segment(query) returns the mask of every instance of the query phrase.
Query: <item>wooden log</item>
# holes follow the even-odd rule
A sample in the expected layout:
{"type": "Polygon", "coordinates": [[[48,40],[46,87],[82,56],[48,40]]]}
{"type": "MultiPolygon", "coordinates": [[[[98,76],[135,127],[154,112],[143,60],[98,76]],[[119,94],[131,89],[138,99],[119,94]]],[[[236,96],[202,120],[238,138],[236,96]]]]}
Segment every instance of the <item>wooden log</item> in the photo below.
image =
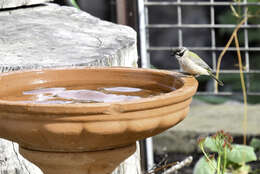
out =
{"type": "MultiPolygon", "coordinates": [[[[56,67],[87,66],[120,66],[137,67],[136,31],[128,27],[101,20],[86,13],[71,7],[60,6],[48,3],[44,5],[0,11],[0,55],[1,59],[0,66],[0,72],[6,72],[27,69],[36,69],[56,67]]],[[[6,140],[0,139],[0,168],[1,174],[38,174],[42,173],[37,167],[26,160],[19,153],[17,144],[6,140]]],[[[115,170],[114,174],[135,174],[140,173],[140,157],[138,151],[115,170]]],[[[0,0],[0,4],[4,1],[0,0]]]]}

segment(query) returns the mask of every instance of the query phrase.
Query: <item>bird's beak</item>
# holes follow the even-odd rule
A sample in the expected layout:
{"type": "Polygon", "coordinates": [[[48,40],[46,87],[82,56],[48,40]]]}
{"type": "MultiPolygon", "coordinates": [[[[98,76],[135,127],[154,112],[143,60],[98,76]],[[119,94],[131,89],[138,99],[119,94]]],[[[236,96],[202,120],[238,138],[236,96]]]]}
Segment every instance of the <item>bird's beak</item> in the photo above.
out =
{"type": "Polygon", "coordinates": [[[177,52],[177,50],[172,50],[171,55],[171,56],[175,56],[177,52]]]}

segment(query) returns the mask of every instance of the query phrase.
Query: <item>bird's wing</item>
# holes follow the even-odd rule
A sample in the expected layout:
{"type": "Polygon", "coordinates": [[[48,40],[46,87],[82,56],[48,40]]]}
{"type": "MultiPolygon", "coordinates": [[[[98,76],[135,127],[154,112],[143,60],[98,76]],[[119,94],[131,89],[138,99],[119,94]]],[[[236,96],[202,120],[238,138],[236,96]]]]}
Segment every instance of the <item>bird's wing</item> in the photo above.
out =
{"type": "Polygon", "coordinates": [[[206,69],[211,71],[211,69],[206,62],[203,61],[196,53],[189,51],[188,54],[190,60],[191,60],[196,64],[206,69]]]}

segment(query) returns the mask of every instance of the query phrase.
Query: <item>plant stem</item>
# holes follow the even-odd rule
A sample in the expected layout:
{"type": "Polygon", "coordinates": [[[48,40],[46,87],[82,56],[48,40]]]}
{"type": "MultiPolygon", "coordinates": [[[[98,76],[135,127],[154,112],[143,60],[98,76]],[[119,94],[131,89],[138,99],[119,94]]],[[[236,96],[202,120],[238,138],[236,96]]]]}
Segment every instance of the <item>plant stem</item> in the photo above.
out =
{"type": "Polygon", "coordinates": [[[71,4],[76,8],[80,9],[79,5],[77,4],[76,0],[70,0],[71,4]]]}
{"type": "Polygon", "coordinates": [[[203,145],[200,145],[200,149],[201,149],[204,155],[208,161],[209,165],[213,170],[217,170],[217,169],[210,158],[208,156],[204,149],[203,145]]]}
{"type": "Polygon", "coordinates": [[[244,135],[243,138],[243,142],[246,146],[246,142],[247,126],[247,95],[245,83],[243,71],[243,67],[242,62],[240,50],[239,43],[237,35],[237,31],[235,34],[235,42],[237,51],[237,55],[239,63],[240,76],[243,93],[244,105],[244,115],[243,126],[244,132],[243,130],[244,135]]]}
{"type": "Polygon", "coordinates": [[[221,162],[221,156],[222,155],[218,154],[217,165],[217,174],[220,174],[220,170],[221,162]]]}
{"type": "MultiPolygon", "coordinates": [[[[243,24],[247,21],[248,17],[249,16],[245,16],[241,21],[236,27],[233,32],[228,42],[223,50],[220,55],[218,59],[217,65],[216,76],[218,79],[219,77],[220,65],[223,57],[233,40],[235,37],[235,41],[237,50],[238,60],[239,61],[240,77],[242,86],[244,103],[244,111],[243,128],[243,143],[246,144],[247,128],[247,97],[245,83],[244,81],[243,68],[240,51],[239,46],[239,42],[237,36],[237,32],[243,24]]],[[[215,85],[217,92],[218,90],[218,84],[215,85]]]]}
{"type": "Polygon", "coordinates": [[[224,154],[223,161],[224,159],[222,169],[222,174],[225,174],[226,167],[227,159],[227,148],[225,145],[224,150],[224,154]]]}

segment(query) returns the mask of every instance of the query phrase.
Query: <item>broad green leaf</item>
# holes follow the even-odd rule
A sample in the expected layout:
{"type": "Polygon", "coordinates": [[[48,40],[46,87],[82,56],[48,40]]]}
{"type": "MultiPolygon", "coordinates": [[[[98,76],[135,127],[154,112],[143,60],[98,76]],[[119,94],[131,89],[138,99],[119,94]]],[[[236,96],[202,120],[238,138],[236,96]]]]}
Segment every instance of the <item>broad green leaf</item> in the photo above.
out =
{"type": "Polygon", "coordinates": [[[256,150],[260,150],[260,139],[254,138],[253,138],[250,143],[250,146],[254,148],[256,150]]]}
{"type": "MultiPolygon", "coordinates": [[[[194,168],[193,174],[215,174],[215,170],[216,171],[213,167],[211,167],[209,163],[205,157],[201,157],[197,163],[196,164],[194,168]]],[[[217,165],[215,159],[212,159],[212,162],[215,168],[216,168],[217,165]]]]}
{"type": "Polygon", "coordinates": [[[204,142],[204,146],[209,149],[213,152],[218,152],[218,149],[215,143],[215,140],[213,138],[209,137],[207,137],[204,142]]]}
{"type": "Polygon", "coordinates": [[[229,160],[235,163],[240,163],[254,161],[257,159],[256,156],[256,155],[253,148],[249,146],[243,145],[233,145],[232,148],[232,150],[227,152],[227,156],[228,160],[229,160]]]}

